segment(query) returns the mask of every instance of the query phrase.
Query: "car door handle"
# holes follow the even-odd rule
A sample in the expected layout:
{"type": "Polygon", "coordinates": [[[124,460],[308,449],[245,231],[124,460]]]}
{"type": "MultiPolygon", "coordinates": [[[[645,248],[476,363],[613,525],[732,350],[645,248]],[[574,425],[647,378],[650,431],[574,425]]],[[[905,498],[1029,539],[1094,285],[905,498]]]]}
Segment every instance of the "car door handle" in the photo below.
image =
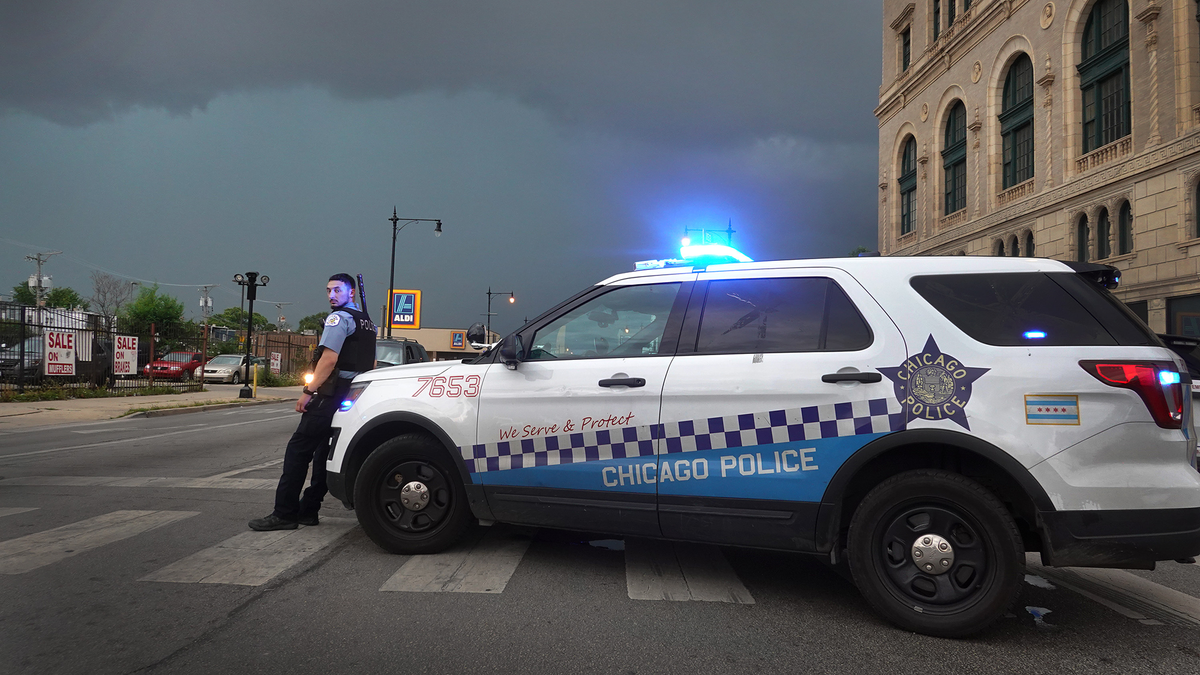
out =
{"type": "Polygon", "coordinates": [[[821,381],[827,383],[851,382],[868,383],[874,383],[882,381],[882,374],[875,372],[857,372],[853,373],[838,373],[826,374],[822,376],[821,381]]]}
{"type": "Polygon", "coordinates": [[[646,380],[643,378],[613,378],[611,379],[603,379],[598,382],[599,386],[604,387],[626,386],[631,387],[641,387],[646,384],[646,380]]]}

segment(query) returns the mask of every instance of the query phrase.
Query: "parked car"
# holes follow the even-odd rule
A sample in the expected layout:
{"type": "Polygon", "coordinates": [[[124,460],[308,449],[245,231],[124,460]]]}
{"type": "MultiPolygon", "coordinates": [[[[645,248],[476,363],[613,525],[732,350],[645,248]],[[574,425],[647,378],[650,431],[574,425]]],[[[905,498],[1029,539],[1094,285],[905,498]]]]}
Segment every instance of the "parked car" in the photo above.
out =
{"type": "Polygon", "coordinates": [[[152,373],[155,378],[191,380],[197,367],[201,366],[203,362],[201,352],[179,351],[172,351],[167,354],[143,367],[143,374],[148,376],[152,373]]]}
{"type": "MultiPolygon", "coordinates": [[[[24,378],[28,381],[40,379],[42,375],[42,359],[44,348],[44,338],[39,335],[26,338],[24,342],[24,378]]],[[[21,344],[19,341],[0,349],[0,378],[8,380],[14,380],[18,377],[22,358],[21,351],[21,344]]]]}
{"type": "Polygon", "coordinates": [[[376,340],[376,367],[380,368],[411,363],[425,362],[429,361],[428,353],[422,345],[414,340],[406,338],[384,338],[376,340]]]}
{"type": "MultiPolygon", "coordinates": [[[[242,354],[223,354],[215,357],[201,368],[195,368],[194,376],[199,378],[203,369],[204,379],[208,382],[218,382],[235,384],[253,379],[246,367],[246,356],[242,354]]],[[[269,366],[265,358],[257,356],[251,356],[251,366],[257,365],[261,373],[269,366]]]]}

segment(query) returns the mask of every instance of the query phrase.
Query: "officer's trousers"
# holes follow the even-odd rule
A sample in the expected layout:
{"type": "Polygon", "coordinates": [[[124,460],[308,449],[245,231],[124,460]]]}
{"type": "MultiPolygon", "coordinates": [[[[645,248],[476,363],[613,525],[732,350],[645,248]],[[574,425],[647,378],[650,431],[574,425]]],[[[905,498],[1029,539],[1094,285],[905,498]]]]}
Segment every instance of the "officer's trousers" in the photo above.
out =
{"type": "Polygon", "coordinates": [[[316,515],[327,492],[326,463],[328,457],[331,425],[335,399],[317,394],[310,401],[307,412],[303,413],[299,424],[288,443],[285,451],[282,474],[276,492],[274,515],[282,520],[295,521],[302,517],[310,517],[316,515]],[[309,487],[301,493],[310,462],[312,466],[312,475],[309,487]]]}

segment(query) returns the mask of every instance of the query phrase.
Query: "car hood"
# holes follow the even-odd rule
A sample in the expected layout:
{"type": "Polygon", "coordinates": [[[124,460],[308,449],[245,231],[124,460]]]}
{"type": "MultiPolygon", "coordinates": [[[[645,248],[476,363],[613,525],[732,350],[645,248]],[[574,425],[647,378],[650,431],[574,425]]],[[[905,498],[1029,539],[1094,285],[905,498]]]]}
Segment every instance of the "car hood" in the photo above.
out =
{"type": "Polygon", "coordinates": [[[457,365],[458,361],[443,361],[441,362],[425,362],[393,366],[375,369],[362,374],[355,378],[356,381],[364,381],[384,379],[395,379],[438,375],[446,370],[452,365],[457,365]]]}

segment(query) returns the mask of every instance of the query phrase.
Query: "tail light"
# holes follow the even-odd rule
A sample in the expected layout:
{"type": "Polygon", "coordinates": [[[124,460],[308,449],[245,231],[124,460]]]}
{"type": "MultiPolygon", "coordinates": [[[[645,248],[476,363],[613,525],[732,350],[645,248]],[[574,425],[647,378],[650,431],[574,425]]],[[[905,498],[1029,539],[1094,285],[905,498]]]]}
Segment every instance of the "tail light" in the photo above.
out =
{"type": "Polygon", "coordinates": [[[1079,361],[1081,367],[1102,382],[1110,386],[1132,390],[1140,396],[1158,426],[1169,429],[1182,429],[1184,417],[1184,406],[1188,399],[1186,395],[1190,388],[1190,378],[1180,373],[1173,362],[1143,361],[1079,361]]]}

